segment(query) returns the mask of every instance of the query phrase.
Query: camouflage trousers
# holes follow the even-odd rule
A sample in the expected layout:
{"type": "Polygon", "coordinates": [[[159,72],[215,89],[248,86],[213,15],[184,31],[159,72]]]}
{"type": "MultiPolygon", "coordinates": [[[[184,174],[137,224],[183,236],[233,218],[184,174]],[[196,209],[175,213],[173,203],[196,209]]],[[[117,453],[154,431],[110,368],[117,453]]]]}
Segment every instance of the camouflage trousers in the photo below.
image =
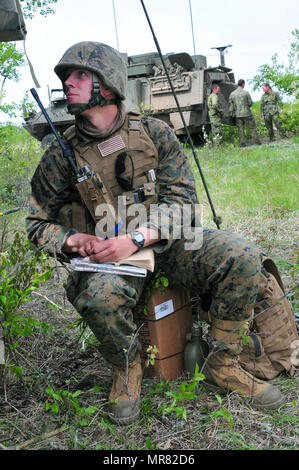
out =
{"type": "Polygon", "coordinates": [[[247,117],[237,117],[236,120],[236,124],[238,129],[238,133],[239,141],[240,146],[244,146],[246,142],[245,139],[245,126],[247,126],[255,143],[260,145],[260,140],[257,133],[255,120],[253,116],[249,116],[247,117]]]}
{"type": "Polygon", "coordinates": [[[276,114],[272,115],[265,115],[264,118],[265,125],[268,131],[269,136],[270,140],[274,140],[274,135],[273,122],[278,132],[280,137],[284,139],[285,135],[280,122],[279,115],[277,112],[276,114]]]}
{"type": "MultiPolygon", "coordinates": [[[[217,318],[235,321],[250,319],[258,291],[261,268],[261,260],[259,251],[254,245],[231,233],[219,230],[204,230],[202,247],[197,250],[184,250],[185,239],[176,240],[168,251],[156,257],[156,269],[162,270],[168,278],[171,287],[184,287],[194,295],[210,296],[210,313],[217,318]]],[[[98,273],[87,273],[73,272],[68,279],[66,290],[68,299],[86,321],[99,341],[99,347],[102,354],[107,361],[118,366],[125,366],[126,352],[130,351],[129,358],[131,363],[140,347],[138,340],[132,341],[136,327],[134,323],[132,311],[140,298],[146,282],[145,278],[141,278],[98,273]]]]}
{"type": "Polygon", "coordinates": [[[221,120],[222,119],[213,117],[213,119],[211,118],[210,117],[212,135],[213,143],[214,146],[217,146],[221,144],[223,139],[223,133],[221,120]]]}

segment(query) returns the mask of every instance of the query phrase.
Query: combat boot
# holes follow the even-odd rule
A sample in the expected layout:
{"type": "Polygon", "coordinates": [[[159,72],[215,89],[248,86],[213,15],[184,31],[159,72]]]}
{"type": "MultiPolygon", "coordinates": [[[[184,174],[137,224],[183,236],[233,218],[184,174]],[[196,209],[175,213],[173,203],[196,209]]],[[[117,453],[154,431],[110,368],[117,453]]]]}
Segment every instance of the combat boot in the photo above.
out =
{"type": "Polygon", "coordinates": [[[119,425],[126,425],[133,422],[138,418],[140,410],[139,404],[140,400],[142,376],[142,368],[140,355],[138,354],[133,362],[129,366],[127,372],[125,368],[114,368],[113,382],[111,391],[109,395],[109,399],[112,403],[109,406],[109,411],[108,415],[111,421],[119,425]]]}
{"type": "Polygon", "coordinates": [[[212,352],[203,371],[206,378],[205,385],[210,389],[214,391],[219,391],[219,387],[224,391],[234,391],[250,399],[251,404],[257,408],[270,409],[276,409],[283,401],[283,396],[278,388],[270,384],[255,377],[241,367],[239,356],[242,350],[242,339],[239,333],[241,329],[244,336],[244,328],[248,327],[248,322],[235,322],[219,320],[214,318],[212,322],[211,335],[219,346],[212,347],[210,352],[212,352]]]}

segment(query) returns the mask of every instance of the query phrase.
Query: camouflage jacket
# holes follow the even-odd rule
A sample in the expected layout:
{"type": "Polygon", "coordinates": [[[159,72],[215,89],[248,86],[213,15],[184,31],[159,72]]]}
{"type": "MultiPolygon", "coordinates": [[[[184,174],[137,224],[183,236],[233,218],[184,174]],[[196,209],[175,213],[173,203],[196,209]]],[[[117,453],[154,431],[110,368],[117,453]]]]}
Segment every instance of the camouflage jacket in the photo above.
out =
{"type": "Polygon", "coordinates": [[[213,92],[209,95],[207,103],[208,105],[209,115],[210,119],[214,117],[218,117],[221,118],[223,114],[223,109],[220,102],[219,97],[218,95],[213,92]]]}
{"type": "Polygon", "coordinates": [[[229,113],[231,117],[237,117],[235,118],[244,117],[248,117],[252,115],[251,107],[253,103],[249,93],[241,88],[239,87],[231,93],[229,97],[229,113]]]}
{"type": "Polygon", "coordinates": [[[265,116],[273,115],[278,113],[278,108],[279,106],[279,110],[283,109],[283,104],[278,92],[275,92],[271,91],[263,94],[261,100],[261,105],[260,112],[265,116]]]}
{"type": "MultiPolygon", "coordinates": [[[[157,208],[148,212],[147,218],[142,225],[161,230],[161,238],[165,239],[151,247],[157,252],[162,252],[169,248],[173,241],[173,227],[182,225],[183,221],[182,208],[185,204],[194,209],[194,205],[198,202],[195,187],[195,181],[187,158],[176,137],[168,125],[158,119],[148,118],[141,121],[146,125],[150,136],[158,151],[158,167],[156,176],[159,189],[157,208]],[[169,206],[176,208],[172,212],[172,217],[163,218],[164,214],[169,214],[169,206]]],[[[59,221],[59,213],[62,207],[69,203],[75,192],[80,199],[79,194],[75,186],[75,180],[68,160],[64,157],[58,144],[54,143],[44,154],[37,168],[31,181],[31,194],[29,206],[29,212],[26,219],[26,227],[29,239],[37,246],[42,246],[46,245],[45,249],[51,256],[55,254],[65,256],[61,249],[67,237],[76,232],[68,227],[61,225],[59,221]]]]}

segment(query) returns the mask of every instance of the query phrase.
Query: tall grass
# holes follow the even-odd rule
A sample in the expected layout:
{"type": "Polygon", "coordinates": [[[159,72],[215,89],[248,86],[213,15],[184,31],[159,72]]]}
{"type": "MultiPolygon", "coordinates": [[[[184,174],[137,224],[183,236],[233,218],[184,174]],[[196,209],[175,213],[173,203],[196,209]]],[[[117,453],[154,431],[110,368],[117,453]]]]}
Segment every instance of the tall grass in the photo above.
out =
{"type": "Polygon", "coordinates": [[[3,210],[12,206],[19,206],[24,207],[27,203],[30,191],[30,180],[43,152],[39,142],[28,134],[23,128],[11,125],[0,126],[0,162],[1,166],[0,179],[0,209],[3,210]]]}
{"type": "MultiPolygon", "coordinates": [[[[224,217],[226,223],[234,222],[240,217],[257,215],[264,211],[269,215],[278,217],[282,214],[290,213],[296,211],[298,207],[299,145],[299,137],[293,137],[292,139],[259,146],[253,146],[243,149],[229,146],[212,149],[200,148],[196,150],[200,163],[217,215],[224,217]]],[[[197,167],[189,149],[186,150],[195,176],[199,198],[206,208],[205,213],[205,222],[210,223],[211,217],[208,202],[197,167]]]]}

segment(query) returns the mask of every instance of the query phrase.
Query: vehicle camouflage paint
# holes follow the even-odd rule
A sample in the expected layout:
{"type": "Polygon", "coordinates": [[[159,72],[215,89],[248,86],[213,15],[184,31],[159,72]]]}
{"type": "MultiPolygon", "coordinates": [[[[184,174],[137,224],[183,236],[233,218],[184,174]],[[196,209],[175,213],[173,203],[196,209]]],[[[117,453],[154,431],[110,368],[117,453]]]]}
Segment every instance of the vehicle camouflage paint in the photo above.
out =
{"type": "MultiPolygon", "coordinates": [[[[186,53],[171,53],[164,56],[165,63],[183,113],[186,124],[192,137],[199,141],[203,131],[203,125],[206,131],[210,128],[207,105],[207,100],[212,88],[212,83],[217,82],[220,86],[219,98],[224,111],[222,122],[226,124],[231,124],[228,109],[228,99],[230,94],[236,87],[234,76],[231,69],[222,65],[215,67],[207,67],[206,57],[201,55],[190,56],[186,53]]],[[[182,140],[187,136],[167,78],[158,53],[154,52],[132,56],[123,55],[127,62],[128,74],[128,90],[125,104],[128,110],[140,111],[165,121],[173,128],[178,137],[182,140]]],[[[60,89],[61,95],[57,97],[58,90],[52,90],[56,96],[52,96],[50,105],[47,111],[56,129],[61,133],[74,122],[74,117],[66,111],[66,98],[60,89]]],[[[41,112],[30,115],[25,121],[24,127],[34,137],[41,141],[51,132],[48,124],[41,112]]]]}

